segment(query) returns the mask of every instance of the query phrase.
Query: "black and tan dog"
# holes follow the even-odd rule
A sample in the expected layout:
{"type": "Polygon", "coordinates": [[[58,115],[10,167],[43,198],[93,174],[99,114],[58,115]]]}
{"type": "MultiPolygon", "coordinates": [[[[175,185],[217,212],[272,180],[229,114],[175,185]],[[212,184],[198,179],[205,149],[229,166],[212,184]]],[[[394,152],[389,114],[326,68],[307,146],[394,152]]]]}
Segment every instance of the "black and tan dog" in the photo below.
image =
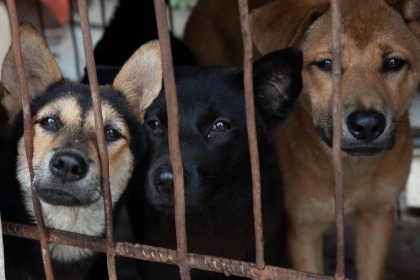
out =
{"type": "MultiPolygon", "coordinates": [[[[34,172],[33,189],[40,200],[46,227],[94,236],[103,236],[105,227],[103,200],[101,188],[100,167],[91,96],[89,87],[68,81],[64,79],[51,53],[39,33],[29,24],[23,23],[20,27],[20,36],[23,58],[31,102],[32,122],[34,127],[33,142],[34,146],[33,167],[34,172]]],[[[109,177],[114,210],[118,205],[125,191],[136,164],[140,164],[147,147],[146,139],[140,123],[145,109],[159,93],[161,86],[162,72],[160,61],[160,49],[157,42],[152,42],[139,49],[123,67],[111,86],[100,88],[105,137],[109,158],[109,177]],[[142,98],[144,92],[147,92],[147,99],[142,98]]],[[[1,160],[1,174],[0,203],[3,220],[22,223],[34,223],[34,212],[31,201],[30,181],[23,140],[23,122],[20,92],[12,49],[10,49],[3,64],[2,75],[5,91],[3,102],[13,126],[11,153],[3,152],[1,160]]],[[[5,259],[7,279],[44,279],[44,273],[39,242],[5,236],[5,259]]],[[[93,251],[56,244],[49,244],[56,279],[82,279],[94,256],[93,251]]]]}
{"type": "MultiPolygon", "coordinates": [[[[394,206],[406,182],[410,167],[412,148],[412,139],[407,110],[420,81],[420,0],[353,0],[343,1],[341,26],[343,34],[342,72],[343,116],[342,122],[343,136],[342,144],[344,171],[344,212],[355,214],[356,234],[356,264],[359,280],[383,280],[386,255],[394,223],[394,206]]],[[[332,49],[330,0],[278,0],[254,10],[252,14],[253,39],[256,47],[263,54],[286,47],[296,46],[301,47],[304,55],[303,80],[303,90],[294,115],[281,127],[276,138],[276,145],[281,168],[284,175],[286,208],[290,225],[288,239],[292,268],[314,272],[323,272],[322,251],[322,234],[334,218],[334,175],[331,154],[332,130],[332,94],[331,69],[332,49]]],[[[220,34],[185,34],[204,45],[220,38],[237,38],[237,35],[224,34],[229,29],[219,29],[220,34]]],[[[240,40],[219,46],[215,49],[234,48],[241,45],[240,40]]],[[[199,60],[209,55],[198,47],[192,50],[199,60]]],[[[237,5],[231,9],[223,11],[225,18],[236,15],[237,5]]],[[[209,23],[199,23],[196,15],[190,25],[197,29],[209,23]]],[[[261,3],[261,0],[250,0],[251,4],[261,3]]],[[[234,33],[240,35],[239,27],[234,33]]],[[[214,1],[200,0],[205,3],[214,1]]]]}
{"type": "MultiPolygon", "coordinates": [[[[240,69],[224,67],[203,67],[183,66],[175,69],[179,107],[180,141],[184,171],[188,246],[190,252],[231,258],[239,260],[255,261],[255,245],[253,220],[251,174],[247,133],[243,81],[243,73],[240,69]]],[[[276,130],[292,113],[301,88],[301,53],[299,49],[293,48],[268,54],[254,64],[254,75],[257,135],[259,145],[265,242],[265,255],[267,264],[279,265],[285,248],[285,223],[283,219],[284,212],[281,195],[281,186],[273,149],[272,141],[276,130]]],[[[168,144],[168,120],[164,90],[146,111],[144,124],[149,146],[148,170],[143,188],[137,188],[137,195],[131,195],[130,211],[133,221],[135,242],[168,248],[176,248],[174,221],[173,177],[168,144]]],[[[174,266],[139,261],[141,279],[179,279],[178,267],[174,266]]],[[[225,275],[202,271],[192,270],[192,279],[226,279],[225,275]]]]}

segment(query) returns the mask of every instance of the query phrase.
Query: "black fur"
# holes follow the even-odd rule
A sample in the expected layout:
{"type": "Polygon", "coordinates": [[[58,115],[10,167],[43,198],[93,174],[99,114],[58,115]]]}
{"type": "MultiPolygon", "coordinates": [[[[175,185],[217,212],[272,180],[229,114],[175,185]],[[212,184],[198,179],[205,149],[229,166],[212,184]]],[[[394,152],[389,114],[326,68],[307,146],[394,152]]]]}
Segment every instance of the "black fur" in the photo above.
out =
{"type": "MultiPolygon", "coordinates": [[[[16,147],[17,141],[23,136],[23,117],[20,113],[13,127],[12,139],[8,153],[6,148],[0,155],[1,184],[0,191],[0,208],[3,220],[5,221],[28,224],[33,222],[29,217],[22,202],[23,198],[19,188],[19,183],[16,178],[16,163],[17,151],[16,147]]],[[[39,242],[26,239],[4,236],[6,278],[9,280],[35,279],[37,280],[45,278],[39,242]]],[[[120,93],[109,87],[100,89],[101,98],[105,102],[111,105],[123,117],[127,124],[132,141],[129,146],[137,161],[140,161],[145,154],[147,146],[143,130],[141,126],[135,117],[128,108],[128,104],[120,93]]],[[[63,80],[49,87],[45,94],[39,98],[35,99],[31,102],[31,109],[32,115],[49,103],[61,97],[70,95],[76,99],[83,109],[91,108],[92,102],[89,87],[63,80]]],[[[87,258],[82,261],[67,263],[61,263],[52,259],[53,268],[56,279],[83,279],[94,258],[87,258]]],[[[118,211],[120,205],[116,205],[114,213],[118,211]]],[[[120,198],[119,204],[125,199],[120,198]]]]}
{"type": "MultiPolygon", "coordinates": [[[[255,249],[252,203],[252,191],[250,161],[247,133],[242,70],[222,67],[190,67],[175,68],[179,109],[180,143],[184,171],[188,248],[189,252],[230,258],[248,261],[255,261],[255,249]]],[[[301,79],[302,55],[298,49],[289,49],[269,54],[254,64],[254,74],[256,121],[262,185],[262,197],[266,264],[277,265],[281,264],[285,243],[285,227],[280,178],[274,155],[272,140],[276,128],[291,115],[301,88],[301,79]]],[[[148,170],[144,181],[136,184],[144,184],[143,188],[133,188],[136,194],[130,195],[129,209],[133,225],[135,242],[155,246],[176,249],[171,167],[168,144],[168,121],[164,91],[159,96],[146,111],[144,125],[149,145],[148,170]]],[[[157,263],[138,261],[138,267],[142,280],[155,279],[179,279],[178,267],[157,263]]],[[[197,280],[226,278],[225,275],[202,271],[192,270],[192,278],[197,280]]]]}

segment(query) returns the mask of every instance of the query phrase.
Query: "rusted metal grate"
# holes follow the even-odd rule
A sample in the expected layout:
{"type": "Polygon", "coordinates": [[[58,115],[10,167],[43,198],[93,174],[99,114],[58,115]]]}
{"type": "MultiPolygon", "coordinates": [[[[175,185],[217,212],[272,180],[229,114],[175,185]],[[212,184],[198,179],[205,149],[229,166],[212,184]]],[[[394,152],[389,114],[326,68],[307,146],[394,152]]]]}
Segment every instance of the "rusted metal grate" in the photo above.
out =
{"type": "MultiPolygon", "coordinates": [[[[177,250],[173,250],[132,243],[113,241],[112,203],[110,194],[108,157],[102,127],[101,106],[90,32],[86,0],[78,0],[88,75],[91,89],[95,116],[96,131],[98,138],[98,148],[100,152],[102,186],[103,190],[106,225],[106,239],[45,228],[38,199],[33,195],[33,203],[36,216],[37,226],[16,224],[2,221],[3,234],[36,240],[40,240],[45,271],[48,280],[54,279],[48,247],[48,243],[58,243],[107,253],[109,279],[116,279],[115,257],[120,256],[170,264],[179,266],[182,280],[190,279],[190,269],[194,268],[256,279],[340,280],[344,279],[344,239],[341,146],[341,126],[340,122],[342,113],[340,85],[341,79],[341,57],[340,0],[331,0],[333,33],[333,62],[334,126],[333,154],[336,179],[335,191],[336,198],[337,256],[336,272],[334,277],[301,272],[272,266],[266,266],[264,260],[261,200],[261,186],[255,124],[252,71],[252,44],[249,21],[247,0],[238,0],[244,48],[244,76],[247,122],[252,172],[256,257],[256,263],[188,253],[185,216],[184,185],[183,169],[179,141],[178,109],[175,82],[166,14],[166,5],[164,0],[154,0],[156,12],[159,38],[162,51],[163,74],[166,95],[169,125],[169,142],[171,161],[173,167],[177,250]]],[[[24,137],[28,164],[32,181],[33,132],[26,79],[21,56],[19,33],[19,25],[14,0],[7,0],[7,4],[12,28],[12,42],[18,73],[23,107],[25,131],[24,137]]]]}

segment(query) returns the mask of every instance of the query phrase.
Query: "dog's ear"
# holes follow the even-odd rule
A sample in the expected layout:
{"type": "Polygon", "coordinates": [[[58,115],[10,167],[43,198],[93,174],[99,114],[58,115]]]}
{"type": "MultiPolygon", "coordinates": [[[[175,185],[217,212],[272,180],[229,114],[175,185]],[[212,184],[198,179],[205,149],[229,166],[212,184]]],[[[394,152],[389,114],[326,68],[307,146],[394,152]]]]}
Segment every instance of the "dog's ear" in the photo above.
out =
{"type": "Polygon", "coordinates": [[[420,0],[405,0],[403,5],[402,8],[402,14],[404,19],[408,26],[416,36],[416,37],[420,39],[420,0]]]}
{"type": "MultiPolygon", "coordinates": [[[[33,26],[28,23],[22,22],[19,28],[22,59],[26,75],[30,100],[43,94],[46,89],[51,85],[61,80],[62,76],[61,72],[52,54],[43,38],[33,26]]],[[[14,52],[11,46],[4,59],[1,76],[3,85],[5,90],[5,95],[3,98],[2,103],[8,113],[9,123],[13,122],[17,113],[22,109],[19,81],[14,56],[14,52]]]]}
{"type": "Polygon", "coordinates": [[[253,42],[260,53],[264,54],[287,47],[297,46],[301,38],[308,29],[314,22],[314,21],[328,10],[330,1],[328,0],[280,0],[268,4],[260,8],[254,10],[251,15],[251,23],[253,42]]]}
{"type": "Polygon", "coordinates": [[[302,87],[302,78],[301,74],[303,62],[303,56],[301,50],[297,48],[289,48],[271,53],[264,56],[253,64],[253,70],[254,89],[255,99],[255,106],[262,116],[270,131],[272,132],[289,117],[293,111],[302,87]]]}
{"type": "Polygon", "coordinates": [[[139,48],[123,66],[114,81],[113,87],[124,95],[133,110],[140,121],[143,121],[145,111],[159,94],[162,88],[162,72],[161,49],[158,41],[154,40],[146,44],[139,48]]]}

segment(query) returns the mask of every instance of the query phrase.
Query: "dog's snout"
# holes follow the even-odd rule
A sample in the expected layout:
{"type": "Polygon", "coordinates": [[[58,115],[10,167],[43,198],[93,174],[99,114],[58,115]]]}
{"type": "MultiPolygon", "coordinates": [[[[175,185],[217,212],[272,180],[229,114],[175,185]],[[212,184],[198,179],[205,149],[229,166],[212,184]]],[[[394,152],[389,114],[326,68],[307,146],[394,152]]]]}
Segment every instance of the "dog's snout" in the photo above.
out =
{"type": "Polygon", "coordinates": [[[376,139],[384,132],[386,125],[386,120],[384,115],[380,113],[373,111],[357,111],[350,114],[347,119],[347,125],[350,132],[356,140],[368,141],[372,141],[376,139]]]}
{"type": "Polygon", "coordinates": [[[155,179],[154,181],[155,187],[158,193],[161,194],[163,193],[171,195],[173,192],[173,175],[171,167],[165,166],[159,167],[155,174],[155,179]]]}
{"type": "Polygon", "coordinates": [[[63,183],[66,182],[76,181],[82,179],[86,175],[88,170],[88,166],[85,160],[79,155],[72,153],[59,153],[54,155],[50,162],[50,170],[53,175],[61,179],[63,183]]]}

